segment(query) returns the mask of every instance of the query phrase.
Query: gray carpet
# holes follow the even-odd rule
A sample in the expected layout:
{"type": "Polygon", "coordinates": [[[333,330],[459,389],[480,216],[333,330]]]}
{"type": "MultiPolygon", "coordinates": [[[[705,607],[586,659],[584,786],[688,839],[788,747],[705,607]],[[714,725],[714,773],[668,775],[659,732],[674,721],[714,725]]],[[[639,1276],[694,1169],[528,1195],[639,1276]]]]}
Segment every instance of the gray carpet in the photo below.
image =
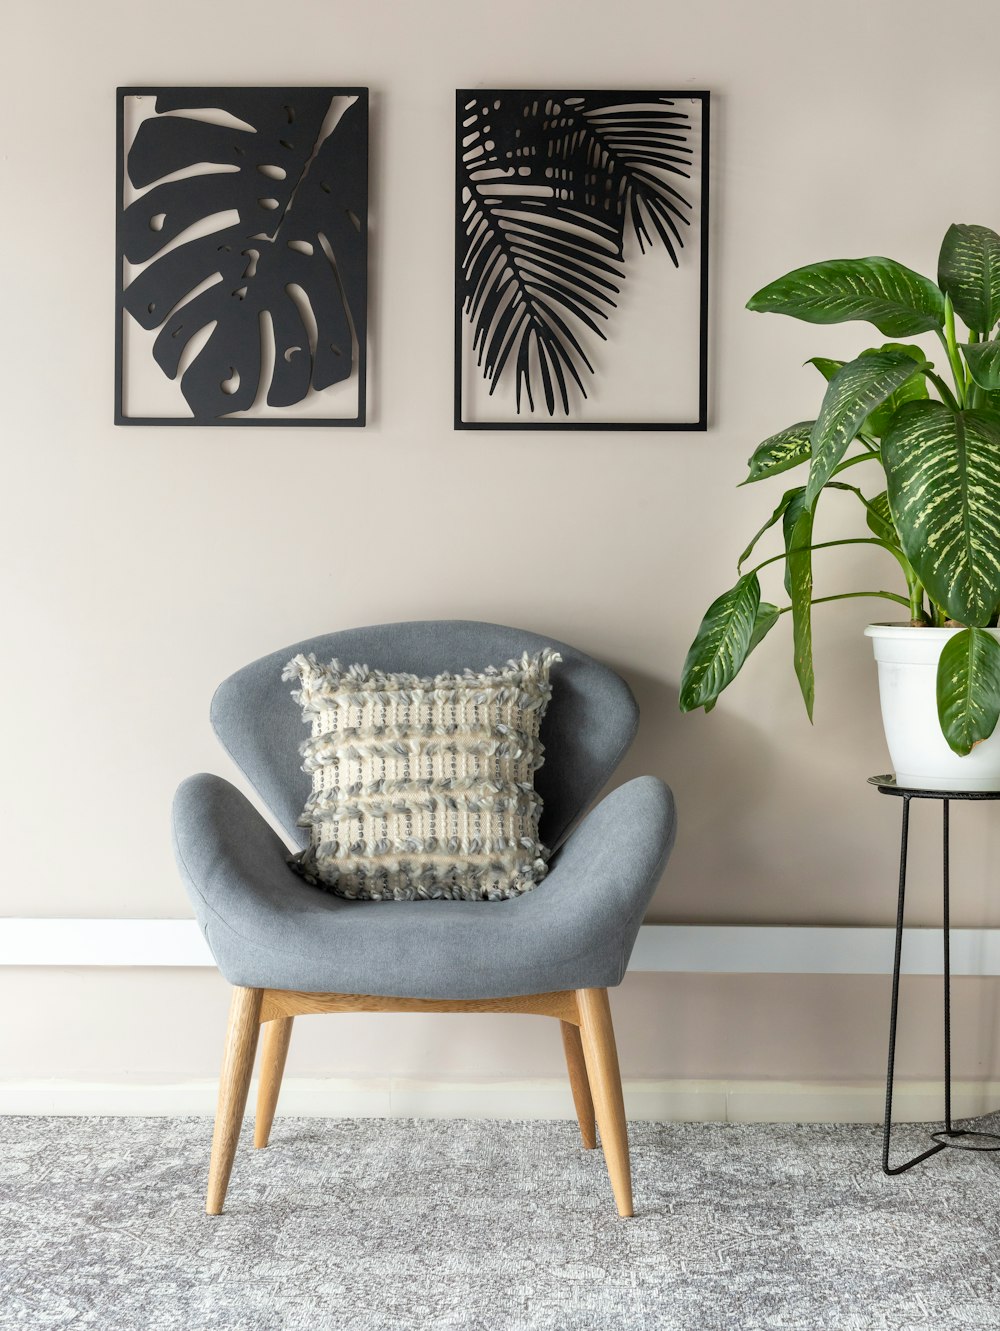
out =
{"type": "MultiPolygon", "coordinates": [[[[1000,1326],[1000,1157],[948,1151],[896,1180],[878,1171],[879,1130],[861,1126],[632,1125],[637,1218],[617,1220],[600,1152],[582,1152],[571,1124],[278,1119],[269,1150],[255,1153],[243,1134],[224,1216],[209,1220],[200,1209],[211,1126],[206,1119],[0,1118],[0,1328],[120,1331],[595,1331],[654,1328],[672,1331],[983,1331],[1000,1326]]],[[[921,1135],[910,1127],[899,1132],[899,1150],[915,1149],[921,1135]]]]}

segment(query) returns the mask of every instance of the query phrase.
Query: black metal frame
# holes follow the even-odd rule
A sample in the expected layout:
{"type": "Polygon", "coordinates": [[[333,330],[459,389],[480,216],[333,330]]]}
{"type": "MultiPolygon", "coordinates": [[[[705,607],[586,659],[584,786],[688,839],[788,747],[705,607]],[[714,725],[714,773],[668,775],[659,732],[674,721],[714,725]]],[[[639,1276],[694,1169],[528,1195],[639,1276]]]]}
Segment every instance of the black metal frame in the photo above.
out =
{"type": "MultiPolygon", "coordinates": [[[[558,421],[537,416],[529,420],[495,421],[472,421],[464,419],[462,410],[464,313],[462,296],[464,235],[462,225],[461,195],[464,182],[461,144],[462,106],[469,95],[486,96],[499,91],[507,95],[532,92],[525,89],[457,89],[455,113],[456,154],[455,241],[455,309],[454,430],[621,431],[705,432],[708,427],[708,383],[709,225],[710,92],[686,90],[677,91],[599,90],[611,97],[659,98],[664,97],[700,101],[702,105],[700,169],[700,191],[699,414],[695,421],[685,422],[663,421],[588,422],[558,421]]],[[[581,94],[584,90],[558,89],[560,99],[581,94]]]]}
{"type": "Polygon", "coordinates": [[[899,787],[892,776],[878,776],[868,779],[883,794],[899,796],[903,799],[901,831],[899,881],[890,1018],[885,1114],[883,1133],[882,1168],[886,1175],[899,1175],[946,1148],[988,1152],[1000,1152],[1000,1134],[954,1127],[952,1113],[950,907],[950,801],[955,800],[1000,800],[1000,792],[968,791],[936,791],[899,787]],[[934,1145],[900,1165],[890,1166],[889,1160],[892,1125],[892,1109],[907,866],[910,802],[914,798],[940,800],[942,805],[943,980],[944,1040],[944,1127],[930,1135],[934,1145]],[[965,1142],[961,1138],[987,1139],[990,1144],[965,1142]]]}
{"type": "MultiPolygon", "coordinates": [[[[365,427],[367,414],[367,308],[356,326],[358,353],[357,377],[358,389],[358,409],[356,415],[348,417],[271,416],[267,417],[218,417],[209,421],[187,416],[167,417],[131,416],[124,414],[124,307],[122,218],[124,207],[124,174],[126,169],[125,130],[125,98],[135,96],[154,97],[158,94],[178,91],[163,85],[151,86],[125,86],[117,88],[116,145],[116,264],[115,390],[114,424],[125,426],[172,426],[188,428],[253,427],[295,428],[306,427],[365,427]]],[[[331,95],[356,97],[361,100],[368,116],[369,91],[366,86],[330,86],[331,95]]],[[[362,227],[363,266],[367,284],[368,250],[368,217],[366,212],[362,227]]],[[[206,104],[210,106],[212,96],[218,89],[205,86],[206,104]]]]}

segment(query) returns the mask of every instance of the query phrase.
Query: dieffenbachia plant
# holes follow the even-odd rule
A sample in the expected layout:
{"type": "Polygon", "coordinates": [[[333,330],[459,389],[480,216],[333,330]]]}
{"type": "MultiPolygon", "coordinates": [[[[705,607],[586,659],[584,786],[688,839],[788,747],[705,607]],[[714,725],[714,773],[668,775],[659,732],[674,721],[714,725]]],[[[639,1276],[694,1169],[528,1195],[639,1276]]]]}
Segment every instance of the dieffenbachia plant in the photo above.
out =
{"type": "Polygon", "coordinates": [[[828,382],[817,419],[795,423],[765,440],[750,457],[746,485],[807,465],[804,482],[788,490],[738,559],[738,582],[709,606],[684,664],[680,708],[709,710],[780,616],[791,614],[795,670],[810,719],[814,700],[811,615],[814,604],[854,597],[881,597],[905,607],[912,625],[959,626],[942,651],[937,682],[938,713],[944,735],[954,752],[964,755],[993,732],[1000,714],[1000,641],[983,630],[996,625],[1000,601],[1000,295],[1000,235],[984,226],[952,225],[940,250],[937,283],[886,257],[827,261],[799,268],[760,290],[747,304],[751,311],[783,313],[818,325],[859,319],[873,324],[890,341],[847,362],[816,357],[811,362],[828,382]],[[905,581],[906,593],[860,590],[813,596],[813,551],[863,542],[881,548],[897,563],[905,581]],[[814,523],[819,497],[830,488],[853,494],[863,508],[869,535],[815,542],[814,523]],[[761,601],[760,571],[782,563],[788,606],[761,601]],[[941,376],[919,346],[896,340],[930,332],[939,337],[948,370],[941,376]],[[781,523],[784,552],[746,567],[762,535],[781,523]],[[956,329],[956,313],[969,329],[962,339],[956,329]],[[878,471],[878,484],[862,486],[872,470],[878,471]]]}

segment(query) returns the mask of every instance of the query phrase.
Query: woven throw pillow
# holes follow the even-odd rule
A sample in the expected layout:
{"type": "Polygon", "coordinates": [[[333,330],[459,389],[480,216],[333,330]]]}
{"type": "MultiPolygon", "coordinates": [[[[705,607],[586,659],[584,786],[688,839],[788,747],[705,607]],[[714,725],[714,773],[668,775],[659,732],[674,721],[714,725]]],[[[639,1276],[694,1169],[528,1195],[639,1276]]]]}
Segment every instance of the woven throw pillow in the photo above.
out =
{"type": "Polygon", "coordinates": [[[550,667],[562,658],[555,651],[545,650],[479,673],[441,674],[434,678],[376,672],[363,665],[320,664],[313,655],[298,655],[284,668],[283,679],[299,683],[292,693],[313,733],[300,747],[304,771],[312,775],[313,790],[297,823],[311,830],[311,844],[289,861],[306,880],[349,899],[378,900],[428,898],[495,900],[516,896],[536,886],[545,877],[549,852],[539,842],[540,801],[532,779],[544,759],[538,731],[551,694],[550,667]]]}

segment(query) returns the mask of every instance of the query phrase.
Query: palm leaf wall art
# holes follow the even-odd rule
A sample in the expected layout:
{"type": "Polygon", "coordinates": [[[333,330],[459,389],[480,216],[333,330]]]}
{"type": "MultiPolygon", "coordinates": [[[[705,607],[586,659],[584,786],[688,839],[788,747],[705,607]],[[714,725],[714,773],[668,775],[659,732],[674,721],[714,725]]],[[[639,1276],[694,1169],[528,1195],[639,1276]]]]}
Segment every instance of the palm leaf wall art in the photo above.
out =
{"type": "Polygon", "coordinates": [[[368,98],[366,88],[119,88],[118,312],[116,370],[116,424],[364,425],[365,413],[368,98]],[[149,415],[131,400],[128,379],[132,357],[150,353],[128,321],[152,335],[151,355],[163,376],[177,384],[177,415],[149,415]],[[133,137],[125,119],[145,102],[133,137]],[[332,400],[339,385],[354,385],[351,394],[332,400]]]}
{"type": "MultiPolygon", "coordinates": [[[[455,428],[706,429],[708,154],[709,94],[469,89],[457,93],[455,428]],[[661,303],[664,325],[674,322],[674,335],[693,340],[697,366],[688,419],[599,419],[581,408],[602,391],[602,348],[613,335],[629,285],[644,281],[643,256],[659,250],[676,270],[695,264],[694,279],[683,288],[692,300],[664,287],[661,303]],[[485,384],[494,407],[484,413],[477,382],[485,384]]],[[[662,375],[669,381],[671,356],[664,336],[662,375]]]]}

